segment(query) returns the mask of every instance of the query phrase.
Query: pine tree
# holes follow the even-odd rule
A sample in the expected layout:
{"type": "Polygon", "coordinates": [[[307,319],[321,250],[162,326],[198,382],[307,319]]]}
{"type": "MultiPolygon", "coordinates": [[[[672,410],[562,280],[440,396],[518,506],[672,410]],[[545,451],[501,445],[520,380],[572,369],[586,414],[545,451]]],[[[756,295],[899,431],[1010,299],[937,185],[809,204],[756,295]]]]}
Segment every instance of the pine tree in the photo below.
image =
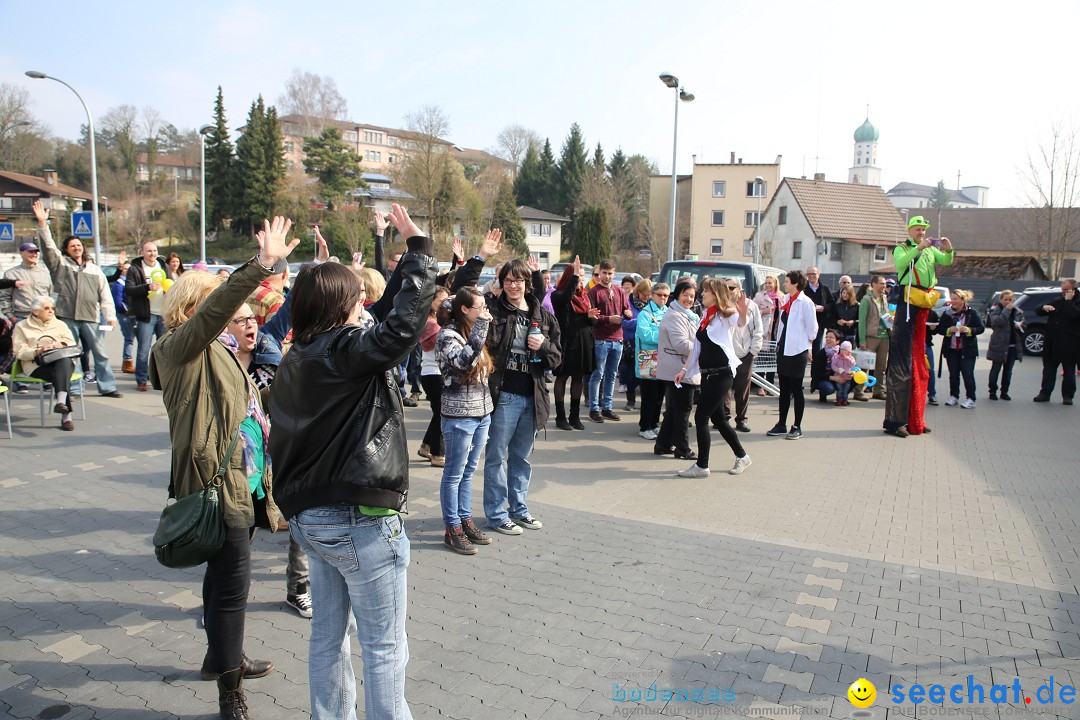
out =
{"type": "Polygon", "coordinates": [[[579,210],[574,222],[574,230],[571,255],[581,256],[583,262],[593,264],[611,256],[611,245],[605,212],[602,208],[589,206],[579,210]]]}
{"type": "Polygon", "coordinates": [[[528,251],[528,246],[525,240],[525,229],[518,212],[513,191],[509,179],[504,179],[500,186],[493,213],[491,224],[491,228],[500,228],[502,232],[502,238],[517,255],[525,255],[528,251]]]}
{"type": "Polygon", "coordinates": [[[342,141],[341,130],[335,126],[327,126],[317,138],[305,137],[303,149],[306,157],[303,162],[305,172],[317,178],[320,184],[321,196],[331,210],[346,199],[346,193],[364,184],[360,174],[360,159],[352,147],[342,141]]]}
{"type": "Polygon", "coordinates": [[[432,237],[437,240],[449,240],[453,233],[455,197],[456,199],[454,171],[450,164],[445,164],[438,189],[433,200],[433,211],[431,219],[431,227],[432,237]]]}
{"type": "Polygon", "coordinates": [[[276,107],[270,106],[266,113],[266,120],[264,140],[264,144],[267,160],[268,180],[276,194],[286,175],[287,167],[284,155],[284,143],[276,107]]]}
{"type": "Polygon", "coordinates": [[[267,110],[260,94],[256,102],[252,103],[244,133],[237,143],[237,183],[239,190],[237,210],[232,223],[235,231],[251,235],[262,223],[263,219],[271,217],[276,201],[277,190],[285,174],[283,146],[275,108],[267,110]]]}
{"type": "Polygon", "coordinates": [[[601,144],[598,142],[594,152],[592,163],[592,167],[599,170],[602,174],[606,169],[606,164],[603,150],[601,144]]]}
{"type": "Polygon", "coordinates": [[[539,181],[535,191],[537,203],[534,207],[549,212],[558,212],[557,176],[558,170],[549,139],[545,139],[544,146],[540,156],[539,171],[539,181]]]}
{"type": "Polygon", "coordinates": [[[215,231],[221,228],[226,220],[233,216],[236,207],[235,156],[226,121],[221,87],[219,86],[214,109],[214,127],[207,137],[205,144],[206,161],[205,165],[206,203],[206,215],[208,223],[208,230],[215,231]]]}
{"type": "Polygon", "coordinates": [[[572,215],[578,198],[588,162],[584,145],[584,141],[579,124],[574,123],[561,150],[557,176],[558,182],[557,192],[558,212],[567,215],[572,215]]]}
{"type": "Polygon", "coordinates": [[[518,205],[522,205],[536,208],[540,208],[540,187],[542,183],[540,157],[534,145],[530,144],[526,150],[519,170],[514,180],[513,189],[518,205]]]}

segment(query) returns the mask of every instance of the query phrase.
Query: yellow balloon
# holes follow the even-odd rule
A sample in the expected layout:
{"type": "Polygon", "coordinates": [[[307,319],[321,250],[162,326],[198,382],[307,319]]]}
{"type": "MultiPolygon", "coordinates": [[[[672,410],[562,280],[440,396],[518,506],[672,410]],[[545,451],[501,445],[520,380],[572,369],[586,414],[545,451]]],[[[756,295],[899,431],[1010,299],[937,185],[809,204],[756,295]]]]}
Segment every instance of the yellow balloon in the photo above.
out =
{"type": "Polygon", "coordinates": [[[150,273],[151,280],[158,283],[162,283],[166,278],[165,272],[161,268],[157,268],[150,273]]]}
{"type": "Polygon", "coordinates": [[[861,384],[865,384],[868,378],[867,372],[863,371],[859,371],[853,374],[854,383],[861,384]]]}
{"type": "Polygon", "coordinates": [[[167,278],[162,281],[162,288],[164,292],[168,292],[175,282],[171,279],[167,278]]]}

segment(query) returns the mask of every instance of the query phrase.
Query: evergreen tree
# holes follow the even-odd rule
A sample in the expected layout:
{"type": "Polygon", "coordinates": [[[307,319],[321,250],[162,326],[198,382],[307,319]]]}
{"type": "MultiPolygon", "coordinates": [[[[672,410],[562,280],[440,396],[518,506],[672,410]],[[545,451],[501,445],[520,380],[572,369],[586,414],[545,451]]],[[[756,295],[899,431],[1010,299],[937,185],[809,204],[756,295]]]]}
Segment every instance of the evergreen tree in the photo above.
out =
{"type": "Polygon", "coordinates": [[[592,163],[592,167],[599,170],[602,174],[606,169],[606,164],[603,150],[601,144],[598,142],[594,152],[592,163]]]}
{"type": "Polygon", "coordinates": [[[439,186],[434,198],[431,225],[432,237],[437,240],[449,240],[453,232],[455,196],[455,177],[451,164],[445,164],[439,186]]]}
{"type": "Polygon", "coordinates": [[[527,148],[519,170],[514,180],[513,189],[518,205],[522,205],[536,208],[540,208],[540,188],[542,183],[540,157],[534,145],[530,144],[527,148]]]}
{"type": "Polygon", "coordinates": [[[609,175],[613,181],[617,181],[624,177],[629,168],[626,156],[620,148],[616,150],[607,166],[609,175]]]}
{"type": "Polygon", "coordinates": [[[533,207],[549,212],[558,212],[557,179],[558,170],[549,139],[545,139],[544,146],[540,156],[539,171],[539,180],[536,190],[537,204],[533,207]]]}
{"type": "Polygon", "coordinates": [[[232,225],[235,231],[250,235],[262,224],[263,219],[272,216],[278,183],[284,171],[280,134],[275,137],[270,134],[277,129],[276,112],[272,124],[261,95],[252,104],[243,134],[236,144],[238,200],[232,225]]]}
{"type": "Polygon", "coordinates": [[[222,90],[219,86],[214,109],[214,127],[207,137],[205,143],[206,160],[205,167],[206,201],[207,205],[206,212],[208,230],[215,231],[221,228],[226,220],[233,216],[236,202],[235,161],[233,145],[230,138],[224,111],[222,90]]]}
{"type": "Polygon", "coordinates": [[[515,203],[515,198],[509,179],[504,178],[500,186],[493,213],[491,224],[491,228],[501,228],[503,240],[517,255],[525,255],[528,251],[528,246],[525,241],[526,233],[515,203]]]}
{"type": "Polygon", "coordinates": [[[346,198],[346,193],[365,184],[360,176],[360,159],[351,146],[342,141],[341,130],[335,126],[327,126],[317,138],[305,137],[303,149],[306,156],[303,162],[305,172],[319,179],[322,198],[331,210],[342,203],[346,198]]]}
{"type": "Polygon", "coordinates": [[[600,207],[586,206],[579,211],[574,221],[574,232],[571,247],[571,255],[581,256],[583,262],[594,264],[605,258],[611,257],[611,245],[605,211],[600,207]]]}
{"type": "Polygon", "coordinates": [[[266,131],[264,137],[264,144],[267,160],[268,179],[275,192],[279,189],[286,175],[287,167],[284,155],[284,143],[276,107],[270,106],[266,113],[266,131]]]}
{"type": "Polygon", "coordinates": [[[572,215],[581,187],[588,163],[582,133],[579,125],[575,122],[571,127],[570,132],[562,148],[558,168],[557,179],[558,183],[557,194],[558,212],[567,215],[572,215]]]}
{"type": "Polygon", "coordinates": [[[929,201],[929,207],[939,209],[948,208],[950,199],[951,192],[946,188],[943,180],[940,181],[932,192],[929,201]]]}

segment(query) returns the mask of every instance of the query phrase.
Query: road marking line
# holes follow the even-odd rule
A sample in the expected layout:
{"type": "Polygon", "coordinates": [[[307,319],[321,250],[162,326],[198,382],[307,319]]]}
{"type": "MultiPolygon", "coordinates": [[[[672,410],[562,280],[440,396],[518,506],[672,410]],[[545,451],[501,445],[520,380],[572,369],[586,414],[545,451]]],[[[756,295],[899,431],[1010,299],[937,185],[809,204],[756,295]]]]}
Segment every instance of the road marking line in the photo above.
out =
{"type": "Polygon", "coordinates": [[[813,630],[822,634],[827,634],[832,621],[823,619],[817,620],[800,615],[796,613],[792,613],[786,623],[787,627],[799,627],[813,630]]]}
{"type": "Polygon", "coordinates": [[[767,683],[780,683],[793,686],[804,692],[809,692],[812,682],[814,678],[814,674],[809,672],[797,672],[785,670],[773,664],[769,664],[761,680],[767,683]]]}
{"type": "Polygon", "coordinates": [[[776,648],[776,652],[788,652],[803,655],[815,661],[819,661],[823,650],[823,644],[803,643],[781,636],[778,640],[776,648]]]}
{"type": "Polygon", "coordinates": [[[101,469],[103,466],[98,465],[92,462],[87,462],[72,466],[75,468],[84,471],[88,471],[97,469],[101,469]]]}
{"type": "Polygon", "coordinates": [[[823,568],[836,570],[840,572],[847,572],[849,565],[847,562],[834,562],[819,558],[815,558],[812,566],[815,568],[823,568]]]}
{"type": "Polygon", "coordinates": [[[185,590],[167,598],[163,598],[163,602],[176,605],[186,610],[195,608],[202,605],[202,598],[195,595],[191,590],[185,590]]]}
{"type": "Polygon", "coordinates": [[[36,473],[34,474],[41,477],[44,479],[52,479],[68,475],[67,473],[61,472],[54,470],[49,470],[42,472],[36,473]]]}
{"type": "Polygon", "coordinates": [[[800,592],[795,604],[804,605],[810,605],[831,611],[835,611],[837,600],[836,598],[823,598],[810,595],[804,592],[800,592]]]}
{"type": "Polygon", "coordinates": [[[820,577],[812,574],[808,574],[804,583],[807,585],[814,585],[826,587],[839,591],[842,588],[843,580],[839,579],[829,579],[820,577]]]}
{"type": "Polygon", "coordinates": [[[107,459],[110,461],[120,464],[128,463],[133,461],[133,459],[127,456],[119,455],[107,459]]]}
{"type": "Polygon", "coordinates": [[[74,634],[51,645],[42,648],[42,652],[49,652],[59,655],[64,663],[72,662],[92,653],[97,650],[102,649],[100,645],[85,643],[80,634],[74,634]]]}
{"type": "Polygon", "coordinates": [[[139,454],[149,457],[154,457],[165,454],[163,451],[155,449],[145,451],[141,451],[139,454]]]}
{"type": "Polygon", "coordinates": [[[27,484],[26,482],[13,477],[14,478],[8,478],[0,481],[0,486],[5,487],[14,487],[22,485],[27,484]]]}

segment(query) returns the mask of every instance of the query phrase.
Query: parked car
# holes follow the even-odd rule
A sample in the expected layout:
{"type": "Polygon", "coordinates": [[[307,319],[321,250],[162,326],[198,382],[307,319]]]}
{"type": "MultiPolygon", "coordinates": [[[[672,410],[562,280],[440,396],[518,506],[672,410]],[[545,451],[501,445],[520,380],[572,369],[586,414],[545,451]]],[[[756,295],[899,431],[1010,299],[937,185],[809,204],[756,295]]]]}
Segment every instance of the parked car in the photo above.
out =
{"type": "Polygon", "coordinates": [[[658,280],[673,287],[679,277],[689,276],[700,282],[703,277],[711,276],[732,277],[739,279],[745,292],[752,298],[763,286],[766,275],[779,276],[788,272],[778,268],[751,263],[731,261],[707,261],[685,260],[666,262],[661,269],[658,280]]]}
{"type": "MultiPolygon", "coordinates": [[[[566,267],[573,263],[563,262],[559,262],[551,266],[550,271],[554,282],[560,277],[566,267]]],[[[593,265],[582,263],[582,267],[584,271],[586,283],[592,277],[593,265]]]]}
{"type": "Polygon", "coordinates": [[[1036,308],[1047,304],[1060,297],[1061,291],[1059,287],[1035,287],[1026,289],[1016,297],[1014,305],[1024,311],[1024,333],[1023,344],[1025,352],[1032,355],[1043,355],[1045,341],[1045,328],[1048,318],[1036,314],[1036,308]]]}

